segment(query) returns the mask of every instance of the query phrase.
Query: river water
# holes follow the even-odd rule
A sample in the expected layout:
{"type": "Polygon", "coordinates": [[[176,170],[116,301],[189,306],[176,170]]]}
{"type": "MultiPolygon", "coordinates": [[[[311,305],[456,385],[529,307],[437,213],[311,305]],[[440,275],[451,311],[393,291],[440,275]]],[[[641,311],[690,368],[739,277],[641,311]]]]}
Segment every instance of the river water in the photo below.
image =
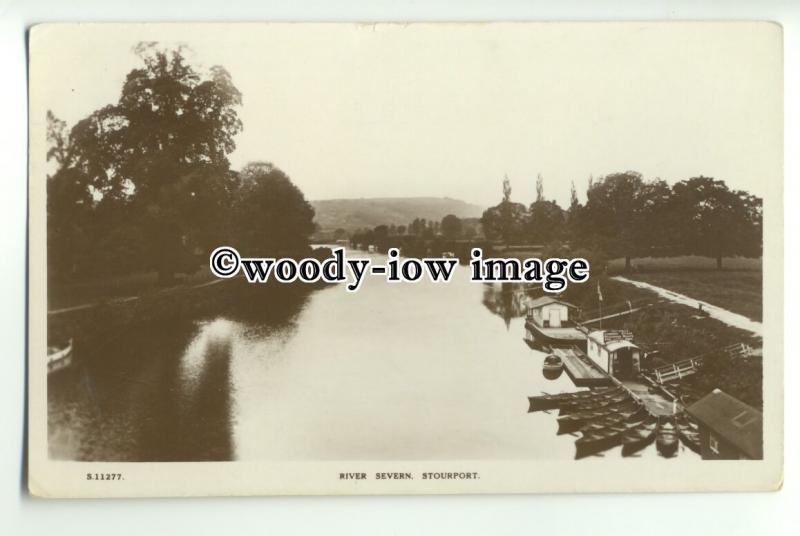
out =
{"type": "MultiPolygon", "coordinates": [[[[223,315],[192,319],[191,329],[175,329],[167,323],[158,333],[124,334],[108,350],[115,358],[95,361],[49,381],[49,430],[51,458],[99,460],[232,460],[457,459],[572,459],[575,436],[556,436],[556,414],[527,413],[529,395],[577,390],[565,373],[553,381],[542,377],[542,355],[523,343],[523,321],[510,288],[471,282],[466,268],[460,266],[450,284],[418,283],[388,284],[379,277],[367,277],[358,293],[347,293],[341,284],[309,292],[291,311],[274,311],[269,320],[247,321],[223,315]]],[[[370,254],[374,262],[385,262],[385,256],[370,254]]]]}

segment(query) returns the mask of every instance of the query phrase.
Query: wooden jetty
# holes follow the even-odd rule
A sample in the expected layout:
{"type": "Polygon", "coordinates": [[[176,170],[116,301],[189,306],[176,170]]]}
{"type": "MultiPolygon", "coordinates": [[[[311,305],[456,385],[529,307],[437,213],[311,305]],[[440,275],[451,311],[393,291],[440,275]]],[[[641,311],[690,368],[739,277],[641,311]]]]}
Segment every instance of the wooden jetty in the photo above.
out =
{"type": "Polygon", "coordinates": [[[681,379],[696,373],[703,362],[703,358],[691,358],[668,365],[657,368],[653,370],[656,380],[660,384],[666,383],[676,379],[681,379]]]}
{"type": "Polygon", "coordinates": [[[614,383],[612,379],[606,372],[601,369],[592,361],[577,347],[571,347],[569,348],[551,348],[553,354],[561,358],[565,369],[568,375],[577,387],[594,387],[611,385],[614,383]]]}
{"type": "Polygon", "coordinates": [[[652,373],[657,383],[662,384],[681,379],[694,374],[703,366],[704,358],[714,353],[724,353],[735,359],[744,359],[753,355],[753,349],[743,343],[735,343],[724,347],[701,354],[697,356],[653,369],[652,373]]]}

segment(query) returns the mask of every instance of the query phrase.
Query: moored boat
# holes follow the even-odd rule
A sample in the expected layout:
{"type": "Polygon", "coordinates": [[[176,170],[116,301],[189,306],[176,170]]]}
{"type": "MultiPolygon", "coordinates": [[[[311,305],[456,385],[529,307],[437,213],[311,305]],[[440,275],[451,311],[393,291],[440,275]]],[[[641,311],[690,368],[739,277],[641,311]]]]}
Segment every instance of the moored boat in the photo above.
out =
{"type": "Polygon", "coordinates": [[[625,402],[611,406],[606,406],[592,410],[573,413],[563,416],[558,417],[558,434],[570,433],[579,429],[592,427],[601,428],[606,425],[617,422],[622,422],[634,414],[638,410],[638,406],[632,399],[625,402]]]}
{"type": "Polygon", "coordinates": [[[658,421],[655,417],[649,416],[643,420],[628,426],[627,430],[624,432],[622,440],[623,445],[622,452],[622,456],[629,456],[641,450],[653,442],[656,436],[658,425],[658,421]]]}
{"type": "Polygon", "coordinates": [[[587,390],[567,393],[551,394],[544,393],[543,395],[528,397],[529,401],[529,412],[556,409],[567,402],[588,399],[592,397],[599,397],[604,395],[617,388],[604,388],[595,390],[587,390]]]}
{"type": "Polygon", "coordinates": [[[675,423],[675,419],[672,415],[668,417],[660,417],[659,425],[656,437],[656,446],[659,453],[663,456],[669,458],[674,456],[677,452],[679,442],[677,430],[675,423]]]}
{"type": "Polygon", "coordinates": [[[559,356],[553,355],[548,355],[544,360],[543,365],[543,369],[548,370],[560,370],[563,366],[563,362],[559,356]]]}
{"type": "Polygon", "coordinates": [[[601,408],[607,406],[613,406],[631,400],[630,394],[623,390],[611,392],[584,400],[568,401],[559,406],[559,414],[562,415],[584,411],[588,411],[601,408]]]}
{"type": "Polygon", "coordinates": [[[48,374],[60,371],[71,366],[73,358],[73,341],[71,338],[65,347],[61,348],[57,347],[48,347],[47,364],[47,368],[48,374]]]}
{"type": "Polygon", "coordinates": [[[694,452],[699,454],[701,452],[700,439],[700,434],[698,425],[690,419],[688,417],[685,413],[681,413],[676,418],[676,423],[679,437],[682,443],[688,448],[694,452]]]}
{"type": "Polygon", "coordinates": [[[622,440],[622,435],[626,429],[625,425],[620,423],[616,423],[601,429],[582,432],[582,436],[575,441],[576,451],[575,458],[579,459],[596,454],[614,447],[620,444],[622,440]]]}
{"type": "Polygon", "coordinates": [[[639,415],[640,409],[634,403],[624,408],[620,408],[617,412],[607,413],[599,418],[585,422],[580,428],[581,432],[601,430],[613,425],[622,424],[626,426],[630,421],[640,420],[639,415]]]}
{"type": "Polygon", "coordinates": [[[525,325],[525,340],[531,346],[538,349],[546,346],[559,347],[568,347],[577,346],[584,351],[586,347],[586,335],[570,317],[577,310],[576,306],[552,296],[543,296],[529,301],[525,325]]]}
{"type": "Polygon", "coordinates": [[[647,414],[645,409],[635,401],[631,401],[612,407],[603,408],[594,412],[588,412],[581,414],[572,414],[558,419],[559,425],[558,434],[569,433],[579,431],[583,434],[602,430],[611,426],[622,425],[627,426],[631,423],[643,421],[647,414]]]}

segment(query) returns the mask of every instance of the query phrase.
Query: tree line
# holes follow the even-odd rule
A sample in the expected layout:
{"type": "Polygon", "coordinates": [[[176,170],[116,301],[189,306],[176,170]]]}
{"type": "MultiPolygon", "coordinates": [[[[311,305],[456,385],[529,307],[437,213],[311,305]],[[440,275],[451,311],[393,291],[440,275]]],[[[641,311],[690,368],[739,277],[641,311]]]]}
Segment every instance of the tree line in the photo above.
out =
{"type": "Polygon", "coordinates": [[[762,200],[744,191],[731,189],[721,180],[700,176],[677,182],[671,187],[661,179],[646,180],[636,171],[608,174],[596,180],[589,178],[585,203],[580,203],[573,181],[569,208],[563,210],[556,201],[545,199],[542,176],[537,177],[537,199],[528,206],[512,201],[510,181],[506,177],[503,183],[503,196],[500,203],[486,210],[480,220],[487,238],[515,244],[536,244],[549,246],[554,249],[587,249],[593,257],[603,259],[624,258],[629,271],[632,257],[698,255],[714,258],[718,268],[722,268],[722,257],[733,256],[758,257],[762,251],[762,200]]]}
{"type": "Polygon", "coordinates": [[[528,206],[512,200],[510,180],[506,177],[502,184],[502,198],[498,204],[485,210],[479,221],[448,215],[438,222],[416,218],[409,226],[380,225],[372,229],[360,229],[351,236],[352,245],[375,245],[380,251],[392,246],[409,248],[408,253],[423,254],[440,253],[441,248],[454,248],[454,241],[465,240],[497,248],[509,245],[524,246],[539,246],[551,256],[582,256],[602,265],[609,259],[624,258],[626,270],[631,269],[631,258],[694,255],[715,258],[718,268],[722,268],[722,258],[730,256],[759,257],[762,251],[762,199],[743,191],[729,189],[724,181],[702,176],[680,181],[671,186],[661,179],[645,180],[639,172],[628,171],[588,180],[585,203],[580,203],[573,181],[569,206],[564,210],[556,201],[545,198],[543,179],[539,174],[536,181],[536,199],[528,206]]]}
{"type": "Polygon", "coordinates": [[[252,162],[239,171],[232,170],[228,157],[235,148],[234,137],[243,129],[237,111],[243,99],[224,67],[216,66],[204,70],[187,62],[184,48],[167,50],[153,43],[141,43],[134,48],[142,64],[127,74],[118,101],[98,109],[69,128],[49,110],[47,114],[48,159],[54,168],[47,181],[48,269],[51,276],[62,279],[90,276],[114,275],[156,269],[162,282],[171,281],[176,273],[192,272],[207,261],[207,252],[222,244],[233,245],[251,255],[298,255],[307,251],[309,237],[314,230],[314,211],[302,193],[282,171],[268,162],[252,162]]]}
{"type": "MultiPolygon", "coordinates": [[[[480,231],[480,223],[478,218],[459,218],[451,213],[440,220],[421,218],[415,218],[408,225],[382,224],[370,229],[364,228],[354,231],[350,236],[350,241],[355,245],[375,245],[381,249],[390,238],[415,238],[423,240],[432,240],[438,238],[449,240],[472,239],[478,236],[480,231]]],[[[343,239],[348,236],[345,230],[337,229],[334,234],[335,239],[343,239]]]]}
{"type": "MultiPolygon", "coordinates": [[[[48,157],[54,171],[47,178],[48,273],[57,278],[93,277],[156,269],[162,282],[170,282],[176,273],[194,271],[205,262],[206,253],[221,244],[230,244],[253,256],[297,256],[308,252],[308,239],[315,230],[313,209],[287,175],[269,162],[252,162],[236,172],[227,158],[235,148],[234,138],[243,128],[237,112],[243,98],[224,67],[199,68],[187,61],[183,48],[166,50],[153,43],[141,43],[134,48],[142,64],[127,74],[118,101],[95,110],[70,128],[50,111],[47,116],[48,157]]],[[[700,176],[669,185],[660,179],[645,181],[638,172],[623,172],[588,181],[585,203],[580,203],[573,183],[570,205],[565,209],[545,197],[542,177],[537,177],[537,199],[528,206],[512,201],[510,180],[504,179],[501,202],[485,211],[479,221],[447,215],[440,222],[417,218],[405,225],[384,225],[357,231],[349,238],[355,244],[395,245],[424,254],[458,240],[547,246],[559,254],[582,249],[586,258],[626,258],[628,267],[632,257],[695,254],[716,258],[719,268],[725,255],[760,256],[762,243],[762,201],[757,197],[730,188],[722,181],[700,176]]],[[[344,230],[337,230],[337,239],[346,237],[344,230]]]]}

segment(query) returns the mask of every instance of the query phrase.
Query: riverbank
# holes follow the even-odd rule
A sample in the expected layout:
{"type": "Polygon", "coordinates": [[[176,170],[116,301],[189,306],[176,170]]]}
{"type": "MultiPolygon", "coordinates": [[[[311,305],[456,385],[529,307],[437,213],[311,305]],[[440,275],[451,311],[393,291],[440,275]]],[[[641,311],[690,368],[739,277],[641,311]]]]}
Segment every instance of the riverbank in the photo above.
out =
{"type": "Polygon", "coordinates": [[[645,283],[687,296],[736,313],[756,322],[762,322],[762,295],[763,283],[761,271],[731,271],[686,270],[676,271],[624,274],[627,278],[645,283]]]}
{"type": "Polygon", "coordinates": [[[148,328],[166,323],[174,325],[190,322],[194,319],[222,315],[247,321],[269,320],[279,314],[284,315],[298,309],[299,305],[308,293],[325,285],[323,284],[283,284],[273,283],[254,285],[248,284],[242,277],[230,280],[217,279],[191,286],[183,285],[124,299],[111,300],[69,309],[48,316],[48,339],[52,341],[75,340],[75,354],[81,356],[83,350],[101,348],[113,344],[116,337],[122,333],[136,331],[146,335],[148,328]]]}
{"type": "Polygon", "coordinates": [[[48,375],[48,431],[50,456],[60,459],[124,461],[200,461],[231,460],[233,456],[231,410],[229,343],[222,328],[231,325],[252,326],[269,325],[278,327],[291,323],[318,285],[251,285],[239,279],[222,281],[218,284],[176,288],[125,301],[115,301],[53,315],[48,320],[48,337],[55,340],[72,339],[74,360],[70,368],[48,375]],[[184,360],[191,359],[193,339],[203,343],[205,362],[202,375],[195,377],[184,360]],[[208,336],[197,339],[198,332],[213,326],[208,336]]]}
{"type": "MultiPolygon", "coordinates": [[[[759,409],[762,407],[762,358],[757,356],[741,359],[733,359],[721,350],[727,346],[738,343],[744,343],[754,348],[761,348],[761,338],[748,331],[734,327],[700,312],[697,307],[666,301],[654,292],[610,277],[595,277],[586,285],[571,285],[564,298],[582,309],[584,318],[594,318],[599,316],[598,284],[603,298],[603,314],[629,309],[628,301],[635,306],[651,303],[657,304],[632,314],[607,319],[602,322],[602,329],[626,329],[634,333],[636,343],[648,354],[646,366],[652,369],[704,354],[705,363],[698,373],[677,390],[690,399],[718,388],[759,409]]],[[[600,329],[600,323],[592,323],[591,329],[600,329]]]]}
{"type": "MultiPolygon", "coordinates": [[[[543,459],[571,460],[573,453],[571,438],[545,432],[553,425],[549,415],[528,416],[521,403],[530,392],[569,390],[571,382],[566,375],[554,379],[543,376],[540,364],[520,342],[523,318],[501,318],[483,302],[487,292],[501,293],[500,285],[484,285],[470,281],[468,269],[460,266],[450,284],[438,284],[425,280],[415,284],[392,285],[371,277],[356,294],[335,286],[295,294],[292,303],[278,304],[278,298],[261,292],[261,285],[242,285],[241,293],[228,291],[229,281],[203,289],[197,301],[209,302],[208,308],[190,304],[172,315],[154,314],[152,323],[136,324],[116,335],[105,349],[93,352],[89,363],[50,379],[48,390],[51,456],[60,459],[119,461],[276,460],[543,459]]],[[[377,254],[365,254],[382,263],[387,259],[377,254]]],[[[86,356],[86,349],[76,348],[76,355],[86,356]]]]}
{"type": "Polygon", "coordinates": [[[154,271],[133,273],[129,274],[71,281],[67,281],[52,279],[48,284],[48,311],[56,311],[76,308],[87,308],[99,303],[118,301],[124,301],[146,295],[201,285],[217,280],[206,265],[191,274],[177,274],[174,284],[165,287],[159,283],[158,273],[154,271]]]}

